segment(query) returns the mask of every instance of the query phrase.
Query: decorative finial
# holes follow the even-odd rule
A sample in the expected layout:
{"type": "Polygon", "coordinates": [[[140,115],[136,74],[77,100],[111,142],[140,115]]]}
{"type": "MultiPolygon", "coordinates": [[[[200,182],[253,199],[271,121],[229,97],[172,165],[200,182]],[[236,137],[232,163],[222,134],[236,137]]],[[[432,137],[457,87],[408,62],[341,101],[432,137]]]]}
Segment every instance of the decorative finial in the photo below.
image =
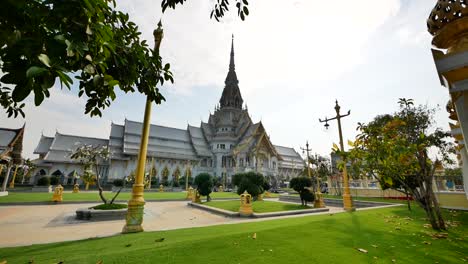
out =
{"type": "Polygon", "coordinates": [[[158,51],[159,51],[159,48],[164,35],[163,33],[162,24],[161,20],[159,20],[157,29],[156,29],[153,31],[153,35],[155,40],[155,50],[158,51]]]}

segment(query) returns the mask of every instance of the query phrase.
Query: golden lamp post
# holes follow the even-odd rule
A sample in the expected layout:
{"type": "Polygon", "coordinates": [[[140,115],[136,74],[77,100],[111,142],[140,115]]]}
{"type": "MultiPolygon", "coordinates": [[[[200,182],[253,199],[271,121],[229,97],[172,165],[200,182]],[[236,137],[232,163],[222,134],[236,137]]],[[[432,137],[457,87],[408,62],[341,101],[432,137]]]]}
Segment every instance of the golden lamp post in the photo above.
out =
{"type": "MultiPolygon", "coordinates": [[[[323,199],[323,196],[320,189],[320,183],[318,175],[317,176],[317,186],[315,194],[314,207],[317,208],[324,208],[325,206],[323,199]]],[[[310,164],[310,157],[309,153],[311,150],[309,147],[308,140],[306,143],[306,148],[300,148],[307,153],[307,163],[308,175],[311,180],[312,178],[310,164]]]]}
{"type": "MultiPolygon", "coordinates": [[[[343,181],[344,187],[343,200],[344,210],[350,212],[355,211],[355,207],[353,207],[352,197],[351,197],[347,172],[346,160],[343,158],[344,165],[343,170],[343,181]]],[[[338,123],[339,137],[341,151],[344,152],[344,147],[342,133],[341,122],[341,118],[345,117],[350,115],[350,109],[347,114],[343,115],[340,115],[340,107],[337,100],[336,101],[335,109],[336,111],[336,116],[332,118],[326,118],[323,120],[319,119],[319,122],[325,122],[325,127],[327,130],[329,126],[328,121],[331,121],[336,119],[338,123]]]]}
{"type": "MultiPolygon", "coordinates": [[[[139,156],[136,173],[135,182],[132,189],[132,196],[128,203],[128,209],[126,217],[126,224],[121,233],[127,233],[142,232],[143,230],[142,226],[143,218],[143,214],[145,202],[143,197],[144,191],[144,177],[147,154],[147,149],[149,137],[150,127],[151,106],[152,104],[151,100],[147,97],[145,108],[144,119],[142,131],[142,135],[139,152],[139,156]]],[[[153,34],[155,39],[155,45],[154,49],[158,55],[159,53],[159,49],[163,36],[163,31],[161,21],[159,21],[158,28],[154,30],[153,34]]]]}

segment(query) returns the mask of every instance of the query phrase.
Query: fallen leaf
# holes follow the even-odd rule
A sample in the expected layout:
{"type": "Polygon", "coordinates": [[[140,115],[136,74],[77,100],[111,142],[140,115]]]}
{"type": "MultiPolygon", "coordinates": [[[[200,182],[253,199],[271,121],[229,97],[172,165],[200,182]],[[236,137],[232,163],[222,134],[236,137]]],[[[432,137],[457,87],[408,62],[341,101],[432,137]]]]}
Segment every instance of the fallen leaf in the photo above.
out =
{"type": "Polygon", "coordinates": [[[160,239],[156,239],[155,242],[162,242],[166,239],[164,238],[158,238],[160,239]]]}
{"type": "Polygon", "coordinates": [[[396,262],[396,260],[394,259],[390,260],[393,262],[396,262]]]}
{"type": "Polygon", "coordinates": [[[7,264],[7,260],[4,260],[0,262],[0,264],[7,264]]]}
{"type": "Polygon", "coordinates": [[[446,238],[448,237],[448,233],[437,233],[430,235],[435,238],[441,239],[442,238],[446,238]]]}
{"type": "Polygon", "coordinates": [[[433,243],[426,241],[421,242],[424,244],[431,245],[433,243]]]}
{"type": "Polygon", "coordinates": [[[368,251],[364,249],[360,248],[357,248],[355,249],[363,253],[368,253],[368,251]]]}
{"type": "Polygon", "coordinates": [[[95,264],[103,264],[103,262],[104,261],[100,260],[95,264]]]}
{"type": "Polygon", "coordinates": [[[256,239],[257,238],[257,234],[255,232],[252,237],[252,239],[256,239]]]}
{"type": "Polygon", "coordinates": [[[376,245],[371,245],[372,247],[377,248],[379,247],[376,245]]]}
{"type": "Polygon", "coordinates": [[[133,245],[131,244],[126,244],[125,247],[129,247],[133,245]]]}

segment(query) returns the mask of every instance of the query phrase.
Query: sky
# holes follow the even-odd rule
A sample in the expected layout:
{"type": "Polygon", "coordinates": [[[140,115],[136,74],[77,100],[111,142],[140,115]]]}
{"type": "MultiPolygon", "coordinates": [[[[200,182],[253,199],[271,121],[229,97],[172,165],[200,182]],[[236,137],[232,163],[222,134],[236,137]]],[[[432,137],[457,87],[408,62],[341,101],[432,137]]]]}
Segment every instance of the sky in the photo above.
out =
{"type": "MultiPolygon", "coordinates": [[[[161,17],[164,29],[164,38],[160,47],[163,60],[170,63],[175,79],[174,84],[166,84],[161,90],[167,101],[152,108],[151,121],[155,124],[185,129],[187,124],[198,126],[201,121],[207,121],[209,114],[219,102],[228,70],[231,35],[234,33],[235,61],[240,90],[254,122],[262,121],[273,144],[294,147],[298,152],[308,141],[313,153],[328,155],[334,142],[338,144],[338,129],[335,121],[327,131],[317,119],[335,116],[334,104],[337,99],[344,113],[351,109],[351,115],[342,120],[345,140],[355,138],[357,122],[368,122],[377,115],[396,111],[398,98],[412,98],[417,103],[441,108],[436,115],[437,126],[448,130],[448,115],[444,109],[449,97],[448,91],[439,83],[431,52],[431,37],[426,28],[426,20],[436,1],[420,0],[337,0],[333,1],[311,0],[251,0],[249,4],[250,15],[242,22],[234,9],[220,23],[209,17],[214,0],[190,0],[175,10],[169,9],[161,16],[160,0],[117,0],[118,9],[129,13],[131,19],[139,26],[143,38],[153,45],[152,32],[161,17]]],[[[123,124],[125,118],[136,121],[143,121],[145,97],[137,93],[131,94],[117,93],[117,99],[104,112],[102,118],[84,116],[85,97],[79,98],[76,89],[62,89],[57,82],[49,98],[39,107],[34,107],[31,97],[26,99],[26,118],[9,119],[4,112],[0,112],[0,127],[18,128],[26,123],[23,155],[28,158],[36,158],[33,152],[42,134],[52,137],[56,132],[102,138],[109,138],[111,122],[123,124]]]]}

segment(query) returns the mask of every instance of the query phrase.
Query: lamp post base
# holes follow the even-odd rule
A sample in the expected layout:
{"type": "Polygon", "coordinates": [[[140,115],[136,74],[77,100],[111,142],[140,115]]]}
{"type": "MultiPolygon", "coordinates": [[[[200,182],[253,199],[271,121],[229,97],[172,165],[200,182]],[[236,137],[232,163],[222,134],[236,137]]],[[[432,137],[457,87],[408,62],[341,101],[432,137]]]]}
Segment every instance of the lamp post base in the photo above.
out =
{"type": "Polygon", "coordinates": [[[348,212],[352,212],[356,210],[356,209],[353,205],[352,198],[351,200],[351,196],[352,195],[344,193],[346,194],[343,194],[343,200],[344,210],[348,212]]]}
{"type": "Polygon", "coordinates": [[[145,202],[143,198],[143,192],[144,184],[133,184],[132,197],[128,203],[128,207],[126,217],[126,224],[123,228],[122,233],[133,233],[140,232],[144,231],[142,226],[145,202]]]}
{"type": "Polygon", "coordinates": [[[321,192],[317,192],[315,193],[314,208],[324,208],[326,207],[324,202],[322,193],[321,192]]]}

